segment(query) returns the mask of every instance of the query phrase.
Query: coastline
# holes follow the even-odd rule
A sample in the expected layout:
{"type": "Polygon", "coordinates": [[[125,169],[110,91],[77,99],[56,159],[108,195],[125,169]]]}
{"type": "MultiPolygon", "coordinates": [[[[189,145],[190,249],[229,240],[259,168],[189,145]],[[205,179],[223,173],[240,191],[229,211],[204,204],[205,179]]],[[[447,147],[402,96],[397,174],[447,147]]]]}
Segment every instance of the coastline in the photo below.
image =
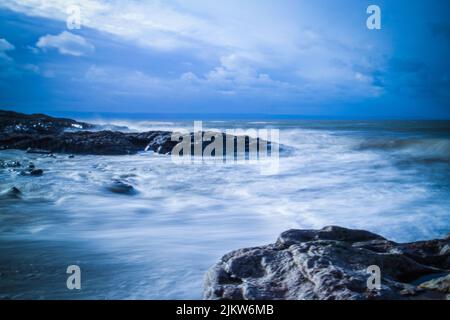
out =
{"type": "MultiPolygon", "coordinates": [[[[369,217],[351,217],[359,203],[372,200],[363,192],[359,201],[353,188],[348,190],[355,200],[352,204],[333,202],[342,198],[342,191],[352,185],[352,179],[340,184],[342,174],[359,179],[373,188],[380,186],[377,195],[389,194],[402,184],[392,183],[389,190],[378,184],[379,175],[388,158],[382,158],[372,169],[372,157],[414,147],[417,140],[407,138],[396,141],[360,140],[337,139],[330,131],[303,131],[289,128],[293,138],[309,139],[319,137],[318,142],[304,139],[305,145],[295,146],[300,154],[282,155],[283,171],[280,177],[290,181],[262,177],[251,167],[230,167],[174,166],[166,155],[158,152],[142,155],[147,140],[142,143],[135,154],[104,155],[95,145],[103,139],[95,139],[96,135],[103,137],[138,135],[143,133],[99,131],[95,128],[76,128],[90,124],[68,119],[45,118],[54,124],[41,128],[45,132],[35,132],[34,122],[12,130],[3,128],[1,137],[26,136],[22,151],[5,148],[2,152],[1,173],[5,179],[1,189],[3,234],[5,250],[21,239],[30,239],[22,243],[25,253],[32,249],[45,257],[42,262],[51,269],[64,266],[65,260],[79,260],[83,268],[106,283],[94,282],[99,292],[89,287],[82,293],[72,298],[158,298],[159,290],[164,290],[164,298],[200,298],[203,275],[219,256],[228,251],[269,242],[279,231],[303,226],[317,228],[334,223],[355,229],[367,219],[386,219],[371,229],[364,225],[360,228],[380,233],[387,237],[395,233],[395,213],[408,211],[400,202],[398,211],[391,214],[383,202],[374,197],[371,207],[381,210],[369,217]],[[87,143],[87,148],[77,152],[45,149],[53,140],[74,135],[87,143]],[[113,297],[106,294],[114,285],[114,268],[123,269],[122,288],[134,288],[132,294],[120,290],[113,297]],[[77,241],[102,248],[97,251],[83,253],[76,245],[77,241]],[[53,138],[47,145],[26,144],[44,136],[53,138]],[[132,263],[118,261],[114,255],[127,255],[132,263]],[[328,211],[321,217],[312,205],[317,198],[316,207],[328,211]],[[302,152],[302,146],[314,145],[309,154],[302,152]],[[64,255],[64,246],[75,246],[69,255],[64,255]],[[342,208],[330,214],[331,203],[342,208]],[[126,269],[135,273],[128,282],[126,269]],[[56,247],[54,257],[46,252],[56,247]],[[332,161],[344,159],[339,167],[332,161]],[[74,238],[59,248],[58,243],[74,238]],[[300,224],[295,220],[297,214],[303,219],[300,224]],[[156,274],[147,278],[148,269],[156,274]],[[162,289],[151,289],[156,282],[162,289]],[[331,188],[330,183],[337,183],[337,189],[331,188]],[[361,161],[360,167],[350,166],[361,161]]],[[[225,297],[277,299],[277,295],[268,288],[252,289],[251,285],[261,281],[261,277],[238,278],[231,273],[225,283],[235,295],[225,297]]],[[[430,235],[443,234],[445,226],[438,223],[440,217],[434,206],[429,207],[435,215],[427,217],[427,223],[422,226],[412,220],[405,226],[397,225],[398,231],[409,232],[407,240],[432,239],[430,235]]],[[[27,288],[22,296],[33,297],[38,291],[27,287],[30,278],[54,283],[65,275],[54,277],[42,274],[43,270],[22,265],[25,276],[3,269],[3,278],[27,288]]],[[[294,290],[305,290],[311,281],[305,284],[285,289],[286,299],[337,299],[342,298],[371,299],[376,297],[333,291],[327,294],[310,288],[303,296],[294,290]]],[[[398,299],[430,298],[409,282],[399,282],[403,290],[410,290],[409,296],[392,289],[389,296],[398,299]]],[[[44,297],[71,298],[65,289],[48,287],[39,291],[44,297]]],[[[430,154],[430,160],[419,158],[421,166],[446,165],[445,143],[441,159],[430,154]]],[[[443,142],[419,138],[418,147],[441,146],[443,142]]],[[[222,290],[225,285],[218,280],[209,284],[209,291],[222,290]]],[[[20,297],[13,291],[1,290],[2,296],[15,299],[20,297]]],[[[361,287],[368,275],[360,268],[357,272],[361,287]]],[[[170,131],[149,130],[143,136],[165,132],[169,136],[170,131]]],[[[404,169],[391,165],[385,173],[404,169]]],[[[331,264],[343,262],[329,254],[331,264]]],[[[393,182],[392,176],[386,175],[384,183],[393,182]]],[[[220,295],[207,294],[207,298],[219,299],[220,295]]],[[[290,265],[289,261],[280,260],[278,265],[290,265]]],[[[435,204],[443,203],[433,193],[435,204]]],[[[115,145],[112,138],[112,144],[122,150],[123,145],[115,145]]],[[[403,171],[396,178],[405,178],[403,171]]],[[[443,298],[439,293],[430,297],[443,298]]],[[[401,189],[395,198],[405,193],[401,189]]],[[[16,262],[26,257],[18,255],[16,262]]],[[[303,277],[300,268],[296,275],[303,277]]],[[[322,246],[312,241],[309,245],[322,246]]],[[[254,272],[250,263],[248,272],[254,272]]],[[[276,277],[274,282],[284,282],[276,277]]],[[[343,283],[344,288],[353,284],[343,283]]],[[[396,245],[388,250],[397,250],[396,245]]]]}

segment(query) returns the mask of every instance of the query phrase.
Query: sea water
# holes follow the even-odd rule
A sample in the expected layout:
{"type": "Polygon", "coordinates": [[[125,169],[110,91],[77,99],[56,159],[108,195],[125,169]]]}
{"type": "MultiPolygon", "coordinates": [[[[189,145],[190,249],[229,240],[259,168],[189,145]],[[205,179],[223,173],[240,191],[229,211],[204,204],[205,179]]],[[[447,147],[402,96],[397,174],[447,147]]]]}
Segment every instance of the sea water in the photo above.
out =
{"type": "MultiPolygon", "coordinates": [[[[291,228],[320,228],[329,225],[366,229],[398,242],[422,240],[445,236],[450,230],[450,123],[442,121],[273,121],[204,121],[204,128],[217,130],[259,128],[280,129],[280,144],[289,147],[290,152],[280,153],[279,172],[273,175],[262,175],[259,166],[252,164],[175,164],[169,156],[147,152],[126,156],[56,155],[52,157],[15,150],[0,151],[0,160],[19,160],[24,167],[31,161],[45,172],[41,177],[20,176],[14,169],[0,169],[0,192],[14,186],[22,191],[21,199],[0,198],[0,298],[71,299],[197,299],[202,297],[203,278],[206,271],[226,253],[235,249],[273,243],[281,232],[291,228]],[[81,290],[68,290],[66,284],[68,265],[78,265],[81,270],[81,290]],[[113,194],[107,187],[115,178],[135,186],[136,193],[132,195],[113,194]]],[[[98,121],[99,129],[118,128],[129,131],[192,129],[193,123],[186,121],[169,122],[89,119],[98,121]]]]}

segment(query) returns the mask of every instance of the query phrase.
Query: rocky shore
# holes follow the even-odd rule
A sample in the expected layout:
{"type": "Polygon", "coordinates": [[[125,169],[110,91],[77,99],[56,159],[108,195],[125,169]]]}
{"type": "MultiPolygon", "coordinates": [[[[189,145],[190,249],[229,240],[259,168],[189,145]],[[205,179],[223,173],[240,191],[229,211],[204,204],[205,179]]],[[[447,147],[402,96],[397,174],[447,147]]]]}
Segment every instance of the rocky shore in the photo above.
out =
{"type": "MultiPolygon", "coordinates": [[[[171,154],[172,148],[181,141],[172,141],[172,131],[152,131],[136,133],[105,130],[99,130],[95,125],[64,118],[55,118],[40,114],[27,115],[10,111],[0,111],[0,149],[19,149],[34,153],[57,153],[103,155],[120,155],[135,154],[141,151],[150,150],[160,154],[171,154]]],[[[249,152],[254,145],[259,151],[259,140],[245,136],[245,152],[249,152]]],[[[239,137],[219,133],[223,140],[224,154],[226,150],[227,141],[233,140],[233,147],[239,137]]],[[[191,152],[193,155],[195,146],[194,133],[190,133],[191,143],[191,152]]],[[[201,141],[203,151],[214,139],[210,141],[201,141]]],[[[268,149],[270,150],[272,144],[268,141],[268,149]]],[[[208,132],[201,132],[203,137],[208,132]]]]}
{"type": "Polygon", "coordinates": [[[359,300],[364,299],[450,299],[450,235],[443,239],[400,244],[386,239],[376,234],[367,231],[347,229],[330,225],[320,230],[290,230],[281,234],[275,243],[264,246],[237,250],[227,254],[206,273],[204,287],[204,299],[230,299],[234,300],[245,299],[286,299],[299,300],[324,299],[328,300],[341,299],[359,300]],[[367,281],[371,274],[366,270],[373,265],[380,267],[381,287],[369,289],[367,281]]]}

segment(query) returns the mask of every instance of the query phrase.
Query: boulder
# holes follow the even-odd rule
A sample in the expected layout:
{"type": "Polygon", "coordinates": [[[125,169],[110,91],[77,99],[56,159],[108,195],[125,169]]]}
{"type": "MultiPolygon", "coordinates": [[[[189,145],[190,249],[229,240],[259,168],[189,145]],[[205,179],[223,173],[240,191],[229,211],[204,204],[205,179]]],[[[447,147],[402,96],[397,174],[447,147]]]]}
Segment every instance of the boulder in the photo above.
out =
{"type": "Polygon", "coordinates": [[[131,195],[136,193],[136,191],[133,186],[125,182],[115,179],[117,180],[113,180],[106,188],[110,191],[114,193],[120,194],[131,195]]]}
{"type": "Polygon", "coordinates": [[[12,187],[8,189],[1,192],[0,193],[0,199],[20,199],[22,195],[21,191],[17,188],[16,187],[12,187]]]}
{"type": "Polygon", "coordinates": [[[404,299],[445,299],[449,286],[448,276],[450,272],[449,239],[434,240],[400,244],[388,240],[376,234],[362,230],[353,230],[335,226],[331,226],[318,230],[290,230],[281,234],[276,243],[254,248],[240,249],[227,254],[214,266],[205,275],[204,299],[239,299],[258,300],[263,299],[318,300],[404,299]],[[381,281],[381,285],[378,289],[368,285],[368,280],[371,275],[369,267],[379,266],[381,281]]]}
{"type": "Polygon", "coordinates": [[[21,166],[21,163],[19,161],[11,160],[0,160],[0,168],[16,168],[21,166]]]}
{"type": "Polygon", "coordinates": [[[35,169],[34,167],[30,167],[24,170],[20,171],[20,175],[25,176],[42,176],[44,172],[42,169],[35,169]]]}

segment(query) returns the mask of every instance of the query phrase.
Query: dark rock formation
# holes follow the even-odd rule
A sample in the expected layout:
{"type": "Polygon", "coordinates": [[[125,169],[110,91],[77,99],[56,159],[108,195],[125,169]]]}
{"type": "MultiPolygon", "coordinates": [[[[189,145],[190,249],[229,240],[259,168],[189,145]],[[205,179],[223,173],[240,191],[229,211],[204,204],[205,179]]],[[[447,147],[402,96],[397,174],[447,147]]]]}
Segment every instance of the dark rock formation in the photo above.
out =
{"type": "Polygon", "coordinates": [[[120,180],[113,180],[113,182],[106,187],[108,190],[114,193],[121,194],[131,195],[136,193],[136,191],[133,186],[120,180]]]}
{"type": "Polygon", "coordinates": [[[94,127],[93,125],[73,120],[72,119],[56,118],[41,114],[33,114],[29,115],[17,112],[0,110],[0,131],[4,134],[53,134],[60,133],[68,129],[90,129],[94,127]]]}
{"type": "Polygon", "coordinates": [[[2,169],[9,168],[16,168],[21,166],[21,163],[19,161],[11,160],[0,160],[0,168],[4,168],[2,169]]]}
{"type": "Polygon", "coordinates": [[[276,243],[260,247],[236,250],[225,255],[220,262],[209,270],[205,278],[204,299],[383,299],[445,299],[449,293],[450,255],[450,238],[436,240],[399,244],[367,231],[347,229],[333,226],[318,230],[292,230],[282,233],[276,243]],[[381,273],[381,289],[368,289],[367,281],[370,275],[367,271],[368,266],[379,266],[381,273]]]}
{"type": "MultiPolygon", "coordinates": [[[[134,154],[140,151],[151,150],[160,154],[170,154],[173,148],[182,140],[172,141],[172,132],[166,131],[152,131],[140,133],[127,133],[115,131],[85,131],[96,127],[93,125],[69,119],[54,118],[43,115],[27,115],[6,111],[0,111],[0,149],[17,149],[26,150],[30,153],[41,153],[45,154],[58,153],[102,155],[119,155],[134,154]],[[66,131],[75,128],[79,131],[66,131]]],[[[247,136],[239,138],[244,139],[245,153],[255,149],[259,151],[259,139],[254,139],[247,136]]],[[[235,151],[238,137],[219,133],[216,137],[222,137],[225,154],[227,142],[232,142],[235,151]]],[[[194,133],[185,134],[184,138],[190,138],[191,154],[194,154],[195,143],[194,133]]],[[[200,142],[202,152],[215,138],[200,142]]],[[[203,138],[208,132],[201,132],[203,138]]],[[[268,141],[268,150],[271,150],[271,145],[268,141]]]]}
{"type": "Polygon", "coordinates": [[[20,171],[20,175],[25,176],[42,176],[44,172],[42,169],[36,169],[34,164],[33,162],[29,162],[28,168],[25,169],[20,171]]]}
{"type": "Polygon", "coordinates": [[[43,174],[43,170],[41,169],[28,168],[28,169],[20,171],[20,175],[27,176],[42,176],[43,174]]]}
{"type": "Polygon", "coordinates": [[[22,195],[21,191],[17,188],[16,187],[12,187],[8,189],[1,192],[0,193],[0,199],[20,199],[22,195]]]}

